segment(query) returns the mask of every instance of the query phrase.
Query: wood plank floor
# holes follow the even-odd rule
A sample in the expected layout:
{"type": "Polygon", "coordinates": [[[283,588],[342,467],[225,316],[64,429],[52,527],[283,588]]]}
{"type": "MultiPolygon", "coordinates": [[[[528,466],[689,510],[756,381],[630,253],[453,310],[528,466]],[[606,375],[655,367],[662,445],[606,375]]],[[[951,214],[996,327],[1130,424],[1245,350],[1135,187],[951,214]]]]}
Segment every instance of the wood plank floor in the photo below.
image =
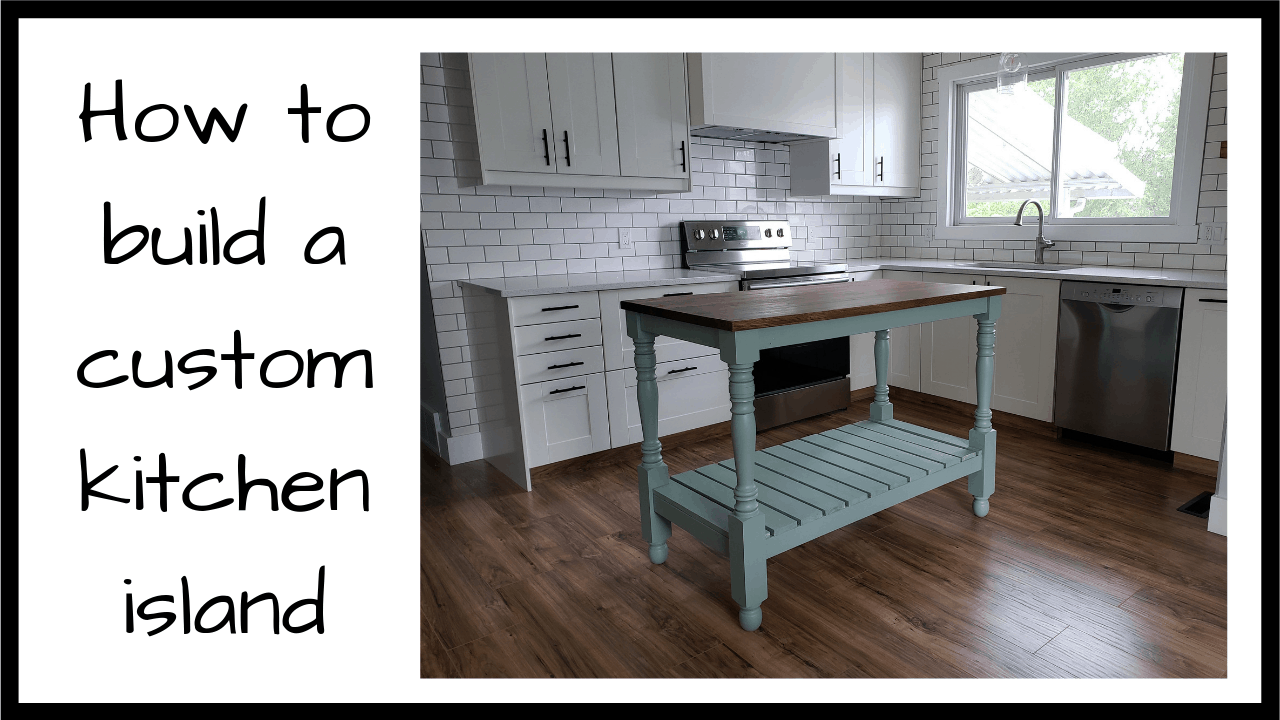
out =
{"type": "MultiPolygon", "coordinates": [[[[535,479],[533,493],[522,492],[483,461],[449,467],[424,449],[421,482],[421,676],[426,677],[1226,677],[1226,538],[1206,531],[1206,521],[1175,510],[1215,480],[1151,459],[1050,436],[1041,429],[998,415],[997,486],[987,518],[974,518],[963,478],[773,558],[768,563],[769,595],[761,628],[750,634],[739,629],[726,560],[677,527],[664,566],[651,565],[640,533],[636,475],[639,453],[611,453],[602,464],[581,463],[535,479]]],[[[895,418],[964,437],[973,420],[962,410],[913,397],[895,399],[895,418]]],[[[726,435],[663,446],[672,475],[732,457],[730,438],[726,435]]],[[[760,432],[757,446],[768,447],[869,417],[865,399],[845,411],[760,432]]]]}

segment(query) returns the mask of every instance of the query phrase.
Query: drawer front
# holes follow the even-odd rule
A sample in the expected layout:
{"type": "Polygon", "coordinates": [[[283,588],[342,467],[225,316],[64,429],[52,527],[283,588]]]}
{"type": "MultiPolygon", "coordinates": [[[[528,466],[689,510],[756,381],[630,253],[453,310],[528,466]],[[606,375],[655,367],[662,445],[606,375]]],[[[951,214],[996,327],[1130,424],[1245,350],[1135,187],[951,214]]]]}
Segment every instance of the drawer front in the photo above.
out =
{"type": "MultiPolygon", "coordinates": [[[[625,313],[619,305],[624,300],[652,298],[680,294],[702,294],[720,292],[737,292],[737,281],[685,285],[639,288],[601,292],[601,317],[605,340],[605,361],[607,370],[618,370],[634,366],[633,356],[634,346],[626,330],[625,313]]],[[[654,344],[659,362],[718,354],[716,349],[690,343],[665,336],[659,336],[654,344]]]]}
{"type": "Polygon", "coordinates": [[[607,400],[603,372],[590,375],[549,382],[525,385],[520,388],[521,415],[524,431],[525,449],[530,468],[607,449],[610,442],[607,400]]]}
{"type": "Polygon", "coordinates": [[[522,385],[602,372],[604,367],[602,346],[595,346],[522,356],[517,359],[517,383],[522,385]]]}
{"type": "MultiPolygon", "coordinates": [[[[658,383],[662,383],[685,377],[695,376],[713,372],[726,371],[728,366],[716,355],[685,359],[681,359],[665,362],[659,362],[656,367],[656,379],[658,383]]],[[[625,374],[625,386],[632,389],[638,384],[637,371],[632,367],[619,371],[625,374]]]]}
{"type": "MultiPolygon", "coordinates": [[[[658,433],[660,437],[729,420],[731,404],[728,391],[728,369],[696,375],[675,377],[658,383],[658,433]]],[[[643,438],[635,384],[626,386],[627,374],[634,378],[634,370],[620,370],[606,373],[609,395],[610,431],[612,447],[619,447],[640,442],[643,438]]]]}
{"type": "Polygon", "coordinates": [[[523,326],[515,329],[515,355],[520,356],[538,353],[544,353],[590,346],[601,344],[602,336],[598,317],[582,320],[523,326]]]}
{"type": "Polygon", "coordinates": [[[509,302],[512,325],[517,326],[532,325],[599,317],[600,313],[599,294],[594,292],[586,292],[511,298],[509,302]]]}

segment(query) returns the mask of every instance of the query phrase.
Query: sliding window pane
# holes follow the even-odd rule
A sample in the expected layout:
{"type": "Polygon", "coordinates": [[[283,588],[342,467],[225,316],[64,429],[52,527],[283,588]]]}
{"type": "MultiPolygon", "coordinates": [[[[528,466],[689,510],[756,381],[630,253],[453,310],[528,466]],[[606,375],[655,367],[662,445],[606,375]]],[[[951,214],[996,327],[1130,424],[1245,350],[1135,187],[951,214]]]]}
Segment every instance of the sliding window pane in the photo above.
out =
{"type": "Polygon", "coordinates": [[[1182,54],[1165,54],[1152,57],[1069,71],[1065,76],[1066,117],[1062,137],[1058,218],[1170,217],[1175,150],[1184,59],[1182,54]]]}
{"type": "Polygon", "coordinates": [[[1038,201],[1049,215],[1054,127],[1055,77],[1051,76],[1015,86],[1012,94],[1000,94],[992,87],[968,90],[965,114],[965,192],[964,215],[969,218],[1013,218],[1021,204],[1028,199],[1038,201]]]}

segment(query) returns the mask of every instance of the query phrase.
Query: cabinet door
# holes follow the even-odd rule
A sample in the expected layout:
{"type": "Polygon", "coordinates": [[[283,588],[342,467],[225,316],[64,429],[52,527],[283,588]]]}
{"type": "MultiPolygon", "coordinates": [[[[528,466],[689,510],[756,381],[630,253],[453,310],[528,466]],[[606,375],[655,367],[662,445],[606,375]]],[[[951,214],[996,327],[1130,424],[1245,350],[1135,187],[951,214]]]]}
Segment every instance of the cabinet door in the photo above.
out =
{"type": "Polygon", "coordinates": [[[1047,422],[1052,422],[1060,280],[986,276],[985,284],[1005,287],[1007,291],[1002,297],[1001,315],[996,324],[995,364],[991,408],[1047,422]]]}
{"type": "Polygon", "coordinates": [[[482,167],[491,170],[556,173],[556,160],[554,151],[544,149],[543,138],[545,132],[549,147],[553,129],[546,56],[542,54],[471,54],[473,97],[482,167]]]}
{"type": "Polygon", "coordinates": [[[546,57],[555,152],[558,174],[619,176],[619,151],[611,55],[607,53],[548,53],[546,57]]]}
{"type": "Polygon", "coordinates": [[[1173,451],[1219,461],[1225,412],[1227,384],[1227,291],[1189,289],[1184,292],[1182,326],[1175,393],[1171,447],[1173,451]]]}
{"type": "MultiPolygon", "coordinates": [[[[891,329],[889,353],[890,357],[888,384],[894,386],[916,391],[921,391],[920,378],[920,351],[921,329],[920,324],[891,329]]],[[[886,270],[882,272],[883,279],[922,281],[923,272],[886,270]]]]}
{"type": "MultiPolygon", "coordinates": [[[[657,364],[658,392],[658,421],[659,437],[729,420],[731,404],[728,392],[728,369],[717,356],[705,357],[657,364]]],[[[633,368],[605,373],[609,406],[611,443],[614,448],[640,442],[643,438],[636,389],[636,372],[633,368]]]]}
{"type": "Polygon", "coordinates": [[[922,57],[919,53],[874,53],[873,58],[874,92],[874,139],[875,185],[898,187],[919,185],[922,57]]]}
{"type": "Polygon", "coordinates": [[[843,83],[841,113],[842,131],[839,139],[832,142],[832,182],[836,185],[872,186],[875,173],[873,154],[874,98],[873,53],[845,53],[840,55],[843,83]]]}
{"type": "MultiPolygon", "coordinates": [[[[976,403],[976,323],[971,316],[920,324],[920,391],[967,403],[976,403]]],[[[932,272],[923,274],[923,281],[929,282],[966,285],[980,285],[985,281],[983,276],[932,272]]]]}
{"type": "MultiPolygon", "coordinates": [[[[850,336],[850,391],[874,386],[876,378],[874,360],[874,332],[850,336]]],[[[881,270],[857,272],[853,273],[854,282],[882,278],[881,270]]]]}
{"type": "Polygon", "coordinates": [[[689,130],[684,57],[677,53],[657,53],[635,54],[613,54],[614,85],[616,98],[620,169],[622,176],[689,178],[689,130]]]}
{"type": "MultiPolygon", "coordinates": [[[[610,290],[600,291],[600,302],[606,370],[616,370],[634,367],[634,345],[626,330],[625,313],[620,307],[621,301],[679,295],[737,291],[736,281],[610,290]]],[[[654,343],[657,362],[663,362],[719,354],[715,348],[695,344],[666,336],[659,336],[654,343]]]]}
{"type": "Polygon", "coordinates": [[[520,386],[521,414],[524,422],[526,455],[530,468],[603,450],[609,448],[609,427],[607,403],[603,372],[590,375],[520,386]]]}

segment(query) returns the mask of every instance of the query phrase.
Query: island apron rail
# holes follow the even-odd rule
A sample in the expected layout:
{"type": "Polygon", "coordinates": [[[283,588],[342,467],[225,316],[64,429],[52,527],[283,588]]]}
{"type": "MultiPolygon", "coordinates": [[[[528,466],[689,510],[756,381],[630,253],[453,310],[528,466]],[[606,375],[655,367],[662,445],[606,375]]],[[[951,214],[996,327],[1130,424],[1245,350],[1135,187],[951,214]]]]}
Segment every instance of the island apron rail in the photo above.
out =
{"type": "Polygon", "coordinates": [[[1002,287],[946,286],[920,282],[866,281],[858,291],[811,288],[771,291],[777,301],[822,299],[829,310],[800,302],[802,312],[762,316],[758,307],[737,320],[723,306],[746,307],[743,299],[670,298],[624,302],[628,333],[635,345],[636,389],[643,436],[638,474],[642,532],[653,563],[666,561],[672,521],[729,558],[732,596],[739,606],[741,628],[751,632],[762,624],[762,603],[767,597],[766,559],[966,475],[975,515],[985,517],[994,490],[995,434],[990,406],[994,361],[995,324],[1000,315],[1002,287]],[[874,353],[876,381],[869,419],[756,452],[753,369],[759,350],[875,331],[874,353]],[[967,440],[895,420],[888,395],[889,331],[893,328],[971,315],[977,320],[976,405],[974,425],[967,440]],[[729,367],[733,459],[671,477],[663,460],[658,435],[658,389],[654,341],[663,335],[715,348],[729,367]],[[866,294],[873,283],[894,300],[878,304],[866,294]],[[944,288],[956,300],[939,299],[938,288],[944,288]],[[839,306],[842,301],[861,303],[858,309],[839,306]]]}

